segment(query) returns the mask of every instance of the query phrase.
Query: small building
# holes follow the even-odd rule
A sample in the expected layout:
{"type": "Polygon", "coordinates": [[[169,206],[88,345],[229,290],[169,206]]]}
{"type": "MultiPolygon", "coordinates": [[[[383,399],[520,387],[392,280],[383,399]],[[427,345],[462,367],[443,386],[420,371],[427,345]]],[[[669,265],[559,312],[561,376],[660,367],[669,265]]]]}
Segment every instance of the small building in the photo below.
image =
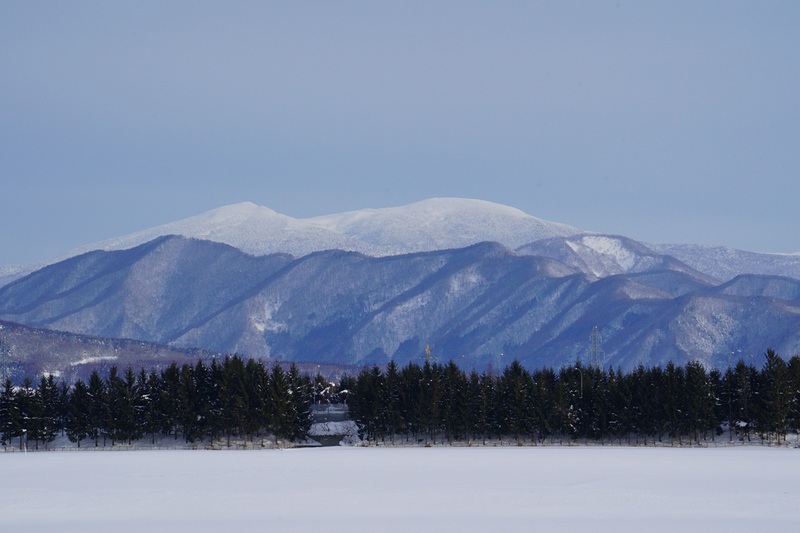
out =
{"type": "Polygon", "coordinates": [[[352,444],[358,442],[358,430],[354,421],[349,418],[349,412],[347,404],[313,404],[312,409],[312,425],[308,436],[318,442],[323,446],[332,446],[352,444]]]}

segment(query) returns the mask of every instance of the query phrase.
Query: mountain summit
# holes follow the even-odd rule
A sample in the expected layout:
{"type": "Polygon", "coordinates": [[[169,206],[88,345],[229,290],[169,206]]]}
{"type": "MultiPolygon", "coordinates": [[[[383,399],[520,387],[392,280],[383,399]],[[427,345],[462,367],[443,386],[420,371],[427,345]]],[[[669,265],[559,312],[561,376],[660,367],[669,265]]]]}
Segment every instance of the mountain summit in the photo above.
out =
{"type": "Polygon", "coordinates": [[[252,255],[285,253],[298,257],[314,252],[334,249],[359,252],[371,256],[384,256],[463,247],[483,241],[499,242],[513,248],[542,238],[561,237],[577,234],[579,230],[566,225],[542,220],[511,207],[486,201],[454,198],[436,198],[398,207],[361,210],[304,219],[293,218],[250,202],[228,205],[188,218],[116,238],[84,246],[69,252],[68,257],[95,250],[111,251],[131,248],[165,235],[176,235],[227,244],[252,255]]]}
{"type": "MultiPolygon", "coordinates": [[[[440,357],[456,358],[465,366],[479,368],[501,363],[505,354],[531,366],[561,366],[588,357],[591,333],[596,326],[602,338],[602,364],[629,369],[642,365],[697,361],[722,368],[735,350],[754,355],[768,346],[788,355],[800,348],[800,256],[753,254],[709,248],[676,247],[667,252],[622,236],[581,233],[575,228],[541,220],[509,207],[477,200],[439,198],[395,208],[369,209],[299,220],[249,202],[226,206],[186,219],[83,248],[69,257],[0,287],[0,319],[35,327],[110,338],[127,338],[177,347],[320,364],[381,364],[414,360],[430,346],[440,357]]],[[[62,361],[48,360],[50,371],[66,371],[62,361]]]]}
{"type": "Polygon", "coordinates": [[[360,250],[368,255],[381,256],[465,247],[483,241],[497,242],[512,248],[545,238],[570,236],[581,232],[568,225],[546,221],[527,214],[515,208],[482,200],[454,198],[433,198],[404,206],[379,209],[367,209],[306,219],[310,223],[330,230],[361,243],[364,248],[360,250]]]}
{"type": "Polygon", "coordinates": [[[543,220],[511,207],[483,200],[456,198],[432,198],[399,207],[367,209],[301,219],[288,216],[250,202],[228,205],[191,217],[119,237],[79,247],[48,262],[32,265],[0,266],[0,287],[50,264],[96,250],[109,251],[129,249],[167,235],[175,235],[226,244],[251,255],[288,254],[296,258],[326,250],[342,250],[378,257],[460,248],[485,241],[496,242],[527,255],[542,255],[564,261],[587,273],[600,276],[631,271],[624,262],[632,260],[634,270],[669,255],[691,268],[720,281],[727,281],[741,274],[781,275],[800,279],[800,254],[761,254],[721,248],[684,245],[644,245],[619,236],[596,236],[567,225],[543,220]]]}

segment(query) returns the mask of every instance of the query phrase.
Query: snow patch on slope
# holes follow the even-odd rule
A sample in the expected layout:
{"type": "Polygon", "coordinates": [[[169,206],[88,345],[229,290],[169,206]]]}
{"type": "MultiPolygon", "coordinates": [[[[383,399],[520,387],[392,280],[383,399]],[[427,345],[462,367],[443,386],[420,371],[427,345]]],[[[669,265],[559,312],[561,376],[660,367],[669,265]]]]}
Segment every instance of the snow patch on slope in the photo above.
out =
{"type": "Polygon", "coordinates": [[[636,263],[636,255],[628,248],[624,246],[620,239],[602,235],[586,235],[580,239],[583,245],[593,250],[597,253],[613,261],[615,264],[620,266],[624,272],[630,271],[636,263]]]}

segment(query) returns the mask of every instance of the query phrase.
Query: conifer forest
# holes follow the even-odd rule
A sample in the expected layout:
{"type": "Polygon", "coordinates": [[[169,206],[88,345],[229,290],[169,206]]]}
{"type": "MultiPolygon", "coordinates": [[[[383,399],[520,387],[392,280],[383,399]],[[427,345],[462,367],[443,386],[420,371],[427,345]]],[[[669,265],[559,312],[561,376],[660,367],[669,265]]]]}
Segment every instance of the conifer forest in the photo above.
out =
{"type": "Polygon", "coordinates": [[[207,363],[172,365],[158,371],[110,368],[106,376],[93,371],[87,382],[78,380],[70,386],[49,376],[16,387],[7,379],[0,391],[0,426],[3,445],[45,449],[61,433],[78,446],[106,446],[169,437],[189,443],[204,442],[230,446],[232,438],[252,442],[258,438],[300,442],[307,438],[312,422],[312,403],[345,402],[364,442],[379,445],[485,444],[498,441],[525,444],[564,444],[574,442],[638,445],[695,445],[716,441],[782,444],[790,433],[800,433],[800,356],[785,360],[769,349],[761,369],[741,360],[724,370],[708,369],[698,362],[647,368],[642,365],[628,373],[579,363],[557,369],[528,370],[515,360],[500,371],[466,372],[453,362],[442,364],[429,360],[400,367],[392,361],[384,368],[368,367],[333,384],[319,375],[312,377],[300,373],[294,365],[286,369],[277,364],[270,369],[260,361],[233,356],[207,363]]]}

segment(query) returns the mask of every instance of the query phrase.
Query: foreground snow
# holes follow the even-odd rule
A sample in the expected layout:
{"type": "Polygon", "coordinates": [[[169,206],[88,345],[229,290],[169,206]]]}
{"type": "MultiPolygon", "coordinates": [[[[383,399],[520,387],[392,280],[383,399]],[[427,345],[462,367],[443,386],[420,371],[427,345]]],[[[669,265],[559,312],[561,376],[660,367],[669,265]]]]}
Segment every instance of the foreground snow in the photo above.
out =
{"type": "Polygon", "coordinates": [[[800,521],[800,451],[792,449],[746,448],[691,449],[600,447],[552,448],[512,447],[504,448],[345,448],[250,451],[183,451],[11,453],[0,455],[0,512],[4,530],[17,531],[427,531],[792,531],[800,521]]]}

